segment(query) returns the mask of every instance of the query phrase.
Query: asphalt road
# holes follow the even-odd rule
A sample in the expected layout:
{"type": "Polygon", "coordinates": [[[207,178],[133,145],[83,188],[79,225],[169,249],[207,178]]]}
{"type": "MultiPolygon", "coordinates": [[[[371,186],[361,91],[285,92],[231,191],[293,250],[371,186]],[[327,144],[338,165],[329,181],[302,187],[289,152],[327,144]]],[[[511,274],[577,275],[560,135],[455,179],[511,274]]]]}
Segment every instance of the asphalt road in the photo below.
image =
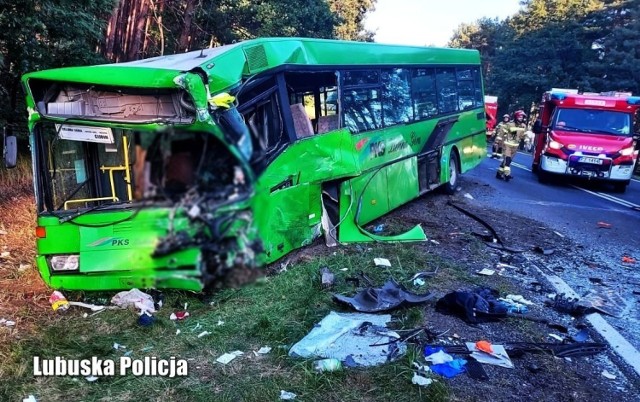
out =
{"type": "Polygon", "coordinates": [[[598,273],[622,299],[618,301],[624,311],[618,318],[606,316],[606,321],[619,331],[636,349],[640,352],[640,297],[632,292],[640,292],[640,181],[632,180],[625,193],[616,193],[608,186],[562,180],[549,184],[540,184],[535,174],[531,172],[532,155],[518,152],[512,164],[513,180],[507,182],[494,178],[500,161],[488,158],[477,168],[465,174],[466,177],[492,188],[492,191],[475,191],[472,187],[462,189],[471,193],[477,202],[536,220],[583,246],[576,249],[575,258],[571,262],[573,269],[556,274],[579,294],[593,287],[588,278],[594,275],[594,271],[586,266],[585,261],[596,260],[604,267],[598,273]],[[625,254],[639,260],[635,265],[622,264],[622,258],[625,254]],[[610,224],[610,228],[598,227],[599,222],[610,224]]]}

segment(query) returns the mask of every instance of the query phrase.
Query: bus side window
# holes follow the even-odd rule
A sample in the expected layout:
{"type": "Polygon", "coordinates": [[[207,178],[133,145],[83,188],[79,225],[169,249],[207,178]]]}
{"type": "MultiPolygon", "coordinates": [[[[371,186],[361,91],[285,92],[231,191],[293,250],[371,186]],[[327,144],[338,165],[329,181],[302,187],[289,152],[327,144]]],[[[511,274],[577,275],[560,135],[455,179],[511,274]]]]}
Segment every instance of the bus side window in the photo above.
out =
{"type": "Polygon", "coordinates": [[[412,91],[413,104],[415,112],[415,116],[416,120],[422,120],[434,116],[438,114],[434,71],[433,69],[415,69],[413,72],[411,85],[412,91]]]}
{"type": "Polygon", "coordinates": [[[379,89],[348,89],[343,92],[343,103],[342,101],[345,125],[353,134],[365,131],[374,130],[382,127],[380,93],[379,89]]]}
{"type": "Polygon", "coordinates": [[[382,96],[383,116],[385,128],[396,124],[407,123],[414,119],[411,95],[410,78],[409,69],[396,68],[392,69],[382,69],[382,81],[383,85],[382,96]]]}
{"type": "Polygon", "coordinates": [[[436,71],[436,86],[438,97],[438,107],[440,115],[458,111],[458,90],[457,86],[456,73],[454,68],[438,68],[436,71]]]}

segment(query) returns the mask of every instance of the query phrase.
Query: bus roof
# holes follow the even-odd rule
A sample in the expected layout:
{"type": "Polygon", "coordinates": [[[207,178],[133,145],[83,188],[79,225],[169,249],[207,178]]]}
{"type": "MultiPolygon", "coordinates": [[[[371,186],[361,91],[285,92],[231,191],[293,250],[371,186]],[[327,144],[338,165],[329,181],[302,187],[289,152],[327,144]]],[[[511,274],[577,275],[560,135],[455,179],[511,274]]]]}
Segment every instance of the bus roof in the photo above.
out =
{"type": "Polygon", "coordinates": [[[131,62],[78,67],[69,67],[25,74],[25,81],[32,78],[50,80],[83,83],[98,83],[104,85],[155,88],[175,87],[174,78],[181,73],[195,69],[201,70],[208,74],[212,93],[234,86],[244,77],[283,65],[328,66],[335,67],[346,66],[397,65],[419,65],[442,64],[446,65],[467,64],[480,65],[480,56],[476,50],[422,47],[379,44],[375,43],[303,38],[259,38],[219,47],[199,50],[181,54],[161,56],[131,62]]]}

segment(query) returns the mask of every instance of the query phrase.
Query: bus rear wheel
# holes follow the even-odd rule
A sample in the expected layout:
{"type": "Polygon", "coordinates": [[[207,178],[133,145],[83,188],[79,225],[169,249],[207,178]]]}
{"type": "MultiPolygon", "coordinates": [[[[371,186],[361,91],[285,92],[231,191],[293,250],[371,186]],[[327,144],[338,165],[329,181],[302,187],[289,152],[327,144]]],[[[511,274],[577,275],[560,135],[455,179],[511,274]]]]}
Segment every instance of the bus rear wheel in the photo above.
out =
{"type": "Polygon", "coordinates": [[[459,167],[459,159],[456,152],[452,149],[450,153],[449,164],[449,181],[444,184],[443,189],[444,193],[448,195],[452,195],[456,192],[458,185],[460,168],[459,167]]]}
{"type": "Polygon", "coordinates": [[[614,192],[619,193],[623,193],[625,192],[630,181],[624,181],[622,182],[616,182],[613,184],[613,188],[614,192]]]}

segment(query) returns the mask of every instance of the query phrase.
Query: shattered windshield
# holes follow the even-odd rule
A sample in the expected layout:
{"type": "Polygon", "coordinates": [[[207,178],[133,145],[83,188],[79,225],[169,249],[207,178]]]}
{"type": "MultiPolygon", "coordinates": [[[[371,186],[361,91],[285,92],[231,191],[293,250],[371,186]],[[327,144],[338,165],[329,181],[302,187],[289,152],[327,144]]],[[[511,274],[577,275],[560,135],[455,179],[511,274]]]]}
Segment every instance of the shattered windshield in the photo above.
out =
{"type": "Polygon", "coordinates": [[[58,211],[101,208],[141,201],[175,202],[191,189],[206,195],[209,199],[224,200],[233,200],[243,193],[245,185],[245,174],[239,162],[223,144],[210,134],[202,133],[166,131],[138,131],[76,125],[43,124],[37,133],[39,152],[38,162],[40,167],[37,177],[39,188],[39,211],[58,211]]]}
{"type": "Polygon", "coordinates": [[[557,130],[581,132],[582,133],[593,133],[621,136],[631,136],[632,119],[629,113],[605,110],[583,109],[558,109],[554,119],[552,128],[557,130]]]}

